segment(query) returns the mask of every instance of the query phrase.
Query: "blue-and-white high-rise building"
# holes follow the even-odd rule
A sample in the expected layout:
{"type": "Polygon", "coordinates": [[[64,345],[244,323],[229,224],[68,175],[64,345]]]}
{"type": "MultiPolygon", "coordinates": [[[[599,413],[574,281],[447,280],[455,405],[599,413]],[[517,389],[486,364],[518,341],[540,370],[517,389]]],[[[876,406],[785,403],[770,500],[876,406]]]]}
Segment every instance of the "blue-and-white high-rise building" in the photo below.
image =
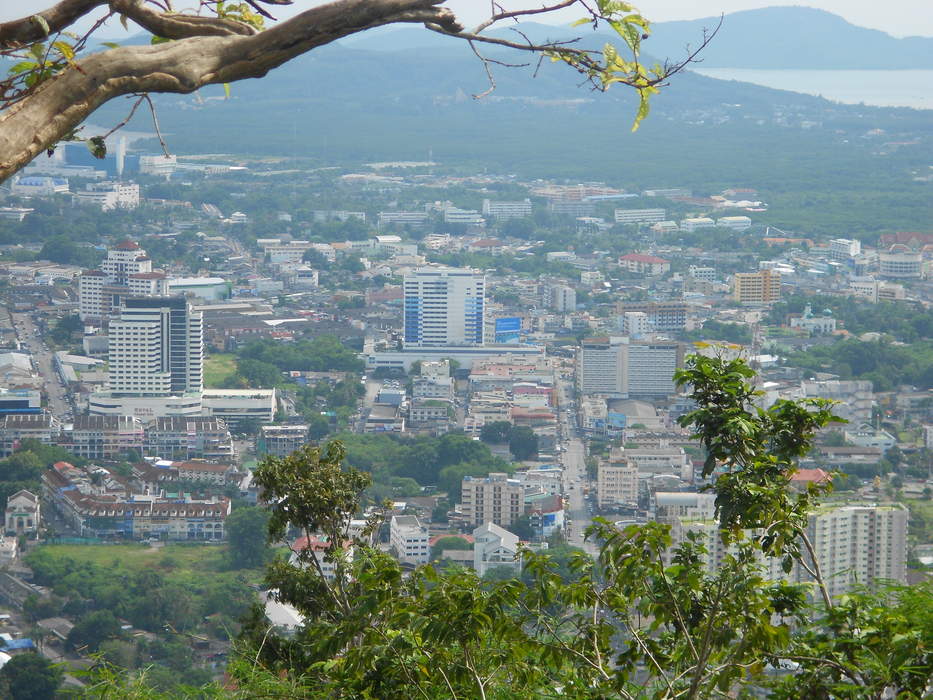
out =
{"type": "Polygon", "coordinates": [[[434,267],[421,267],[404,277],[404,348],[430,348],[484,346],[484,322],[485,276],[469,269],[434,267]]]}

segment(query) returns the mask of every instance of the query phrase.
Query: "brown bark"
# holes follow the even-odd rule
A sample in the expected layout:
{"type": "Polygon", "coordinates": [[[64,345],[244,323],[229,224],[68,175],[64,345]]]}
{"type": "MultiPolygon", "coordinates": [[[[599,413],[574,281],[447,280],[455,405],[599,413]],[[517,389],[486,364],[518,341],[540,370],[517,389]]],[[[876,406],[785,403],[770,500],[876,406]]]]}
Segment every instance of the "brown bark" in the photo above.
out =
{"type": "MultiPolygon", "coordinates": [[[[73,129],[105,102],[123,95],[148,92],[190,93],[206,85],[262,77],[270,70],[308,51],[343,37],[373,27],[398,22],[435,24],[457,32],[460,28],[450,10],[437,6],[444,0],[338,0],[328,4],[310,9],[261,33],[249,35],[195,36],[153,46],[127,46],[89,55],[37,88],[35,92],[6,110],[0,117],[0,182],[11,176],[73,129]]],[[[55,9],[68,5],[97,6],[96,0],[62,2],[55,9]]]]}

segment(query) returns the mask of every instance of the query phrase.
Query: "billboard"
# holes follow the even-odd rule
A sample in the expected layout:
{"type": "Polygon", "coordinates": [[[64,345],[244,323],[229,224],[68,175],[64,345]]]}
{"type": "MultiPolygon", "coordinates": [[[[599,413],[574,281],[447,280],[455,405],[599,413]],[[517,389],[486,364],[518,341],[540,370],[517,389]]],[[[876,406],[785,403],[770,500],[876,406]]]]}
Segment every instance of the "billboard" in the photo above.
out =
{"type": "Polygon", "coordinates": [[[500,344],[519,344],[522,325],[522,319],[519,317],[504,317],[495,320],[495,343],[500,344]]]}

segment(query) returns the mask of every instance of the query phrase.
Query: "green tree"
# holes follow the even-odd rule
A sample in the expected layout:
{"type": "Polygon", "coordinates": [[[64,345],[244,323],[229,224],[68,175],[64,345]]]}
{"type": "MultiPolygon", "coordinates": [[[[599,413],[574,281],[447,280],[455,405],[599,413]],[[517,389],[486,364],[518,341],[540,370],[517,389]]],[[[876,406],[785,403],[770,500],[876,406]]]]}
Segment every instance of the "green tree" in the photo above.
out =
{"type": "Polygon", "coordinates": [[[267,562],[271,552],[267,542],[267,528],[269,520],[269,513],[267,509],[258,506],[238,508],[232,511],[228,517],[225,526],[228,544],[228,554],[230,566],[237,569],[248,568],[255,568],[263,565],[267,562]]]}
{"type": "Polygon", "coordinates": [[[500,444],[508,442],[512,432],[512,423],[508,421],[494,421],[489,423],[484,424],[481,430],[480,437],[483,442],[494,444],[500,444]]]}
{"type": "Polygon", "coordinates": [[[532,458],[538,453],[538,437],[529,426],[517,426],[512,429],[509,439],[509,448],[514,458],[520,461],[532,458]]]}
{"type": "Polygon", "coordinates": [[[121,634],[121,626],[111,610],[99,610],[90,613],[79,619],[69,633],[67,639],[69,646],[85,653],[97,651],[101,643],[106,640],[119,638],[121,634]]]}
{"type": "Polygon", "coordinates": [[[0,689],[5,689],[4,696],[13,700],[54,700],[63,679],[63,673],[61,669],[50,661],[37,653],[28,653],[15,656],[0,669],[0,689]]]}

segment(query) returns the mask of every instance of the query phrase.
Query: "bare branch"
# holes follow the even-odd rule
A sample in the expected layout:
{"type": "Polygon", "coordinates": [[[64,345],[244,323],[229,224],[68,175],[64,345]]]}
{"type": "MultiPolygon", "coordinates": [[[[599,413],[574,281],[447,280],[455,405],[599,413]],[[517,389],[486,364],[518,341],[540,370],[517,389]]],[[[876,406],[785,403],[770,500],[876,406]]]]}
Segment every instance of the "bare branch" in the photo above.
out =
{"type": "Polygon", "coordinates": [[[254,27],[235,20],[219,17],[191,15],[167,12],[157,12],[145,6],[141,0],[109,0],[112,10],[121,13],[155,35],[161,37],[172,39],[179,39],[198,36],[252,35],[258,33],[254,27]]]}

